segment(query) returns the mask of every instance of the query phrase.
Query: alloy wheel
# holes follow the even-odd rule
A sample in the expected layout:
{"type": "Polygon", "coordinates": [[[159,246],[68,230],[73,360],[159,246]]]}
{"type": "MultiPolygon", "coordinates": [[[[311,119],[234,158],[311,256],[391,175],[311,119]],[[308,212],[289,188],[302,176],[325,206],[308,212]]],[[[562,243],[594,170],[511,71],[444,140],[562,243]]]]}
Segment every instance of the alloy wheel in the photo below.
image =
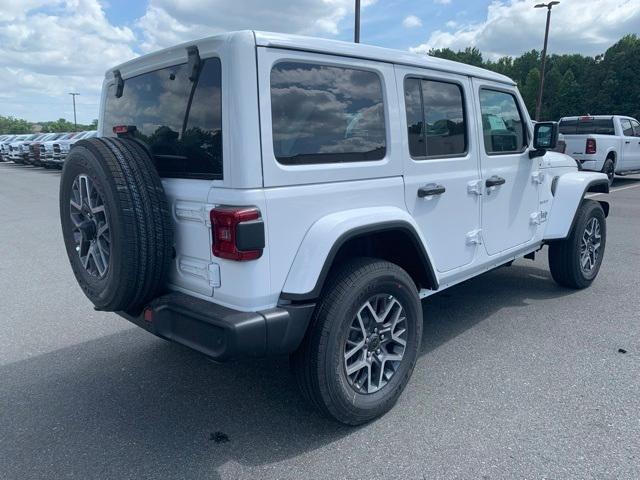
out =
{"type": "Polygon", "coordinates": [[[344,347],[344,367],[348,382],[353,389],[362,394],[369,394],[377,392],[386,385],[397,371],[404,357],[407,338],[407,321],[404,308],[398,300],[392,295],[383,294],[373,296],[361,306],[352,321],[344,347]]]}
{"type": "Polygon", "coordinates": [[[108,271],[111,252],[111,238],[107,210],[103,200],[95,184],[89,176],[82,174],[75,178],[71,188],[70,211],[70,217],[73,224],[73,232],[75,247],[83,267],[92,277],[104,278],[108,271]]]}
{"type": "Polygon", "coordinates": [[[600,254],[601,238],[601,228],[599,220],[593,216],[587,223],[581,239],[580,252],[580,266],[583,274],[590,275],[596,266],[600,254]]]}

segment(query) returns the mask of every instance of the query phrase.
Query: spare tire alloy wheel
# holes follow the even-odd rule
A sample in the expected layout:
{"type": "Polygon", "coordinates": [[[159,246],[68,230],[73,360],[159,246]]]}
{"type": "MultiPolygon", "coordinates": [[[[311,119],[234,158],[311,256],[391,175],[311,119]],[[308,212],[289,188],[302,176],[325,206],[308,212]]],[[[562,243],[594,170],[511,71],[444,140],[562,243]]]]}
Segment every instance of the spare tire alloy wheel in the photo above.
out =
{"type": "Polygon", "coordinates": [[[365,394],[375,393],[386,385],[396,372],[403,359],[405,351],[407,334],[407,324],[404,309],[399,301],[392,295],[376,295],[362,305],[355,316],[348,332],[344,349],[344,366],[348,382],[358,393],[365,394]]]}
{"type": "Polygon", "coordinates": [[[102,197],[93,180],[84,173],[76,177],[71,187],[70,204],[70,218],[74,226],[73,235],[75,242],[75,247],[83,267],[92,277],[104,278],[108,271],[111,252],[110,230],[107,209],[102,197]]]}

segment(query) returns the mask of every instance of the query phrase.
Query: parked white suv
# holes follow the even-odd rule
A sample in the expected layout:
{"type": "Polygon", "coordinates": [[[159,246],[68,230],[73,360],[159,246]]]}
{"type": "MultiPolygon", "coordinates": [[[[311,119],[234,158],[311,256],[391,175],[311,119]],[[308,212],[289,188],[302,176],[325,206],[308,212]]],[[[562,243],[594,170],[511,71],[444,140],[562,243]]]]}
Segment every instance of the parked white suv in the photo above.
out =
{"type": "Polygon", "coordinates": [[[551,151],[557,138],[557,123],[538,123],[533,130],[515,83],[502,75],[458,63],[376,47],[295,36],[246,31],[217,36],[164,50],[121,65],[106,73],[100,111],[101,138],[78,141],[67,157],[60,184],[61,223],[68,256],[79,284],[98,310],[114,311],[152,333],[187,346],[219,360],[241,355],[289,354],[303,395],[322,412],[350,425],[365,422],[389,410],[409,380],[420,350],[423,319],[420,299],[523,256],[530,258],[547,243],[552,276],[563,286],[586,288],[598,274],[605,248],[607,203],[584,199],[586,191],[609,192],[604,174],[580,172],[571,157],[551,151]]]}
{"type": "Polygon", "coordinates": [[[615,115],[601,116],[564,117],[560,120],[559,125],[560,133],[566,145],[565,152],[577,160],[581,165],[582,169],[606,173],[611,185],[615,174],[624,175],[640,173],[640,123],[634,118],[615,115]]]}

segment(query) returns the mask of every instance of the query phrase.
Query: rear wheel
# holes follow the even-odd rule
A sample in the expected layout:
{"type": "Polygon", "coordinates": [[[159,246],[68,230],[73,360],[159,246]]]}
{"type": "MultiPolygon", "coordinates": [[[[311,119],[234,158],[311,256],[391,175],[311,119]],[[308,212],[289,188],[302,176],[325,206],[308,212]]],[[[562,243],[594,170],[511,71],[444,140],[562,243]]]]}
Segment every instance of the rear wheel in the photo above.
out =
{"type": "Polygon", "coordinates": [[[601,266],[606,244],[606,227],[604,211],[598,202],[591,200],[584,200],[576,214],[576,218],[569,236],[564,240],[550,244],[549,249],[549,263],[552,276],[557,283],[565,287],[580,289],[588,287],[595,279],[601,266]]]}
{"type": "Polygon", "coordinates": [[[615,163],[613,159],[614,158],[608,157],[610,158],[607,158],[603,166],[602,173],[604,173],[607,175],[610,187],[613,183],[615,175],[615,163]]]}
{"type": "Polygon", "coordinates": [[[331,278],[319,303],[306,336],[301,346],[292,356],[293,369],[304,397],[322,413],[346,424],[357,425],[382,415],[392,407],[404,389],[412,373],[418,354],[422,332],[422,311],[415,284],[406,272],[396,265],[385,261],[364,258],[351,261],[331,278]]]}

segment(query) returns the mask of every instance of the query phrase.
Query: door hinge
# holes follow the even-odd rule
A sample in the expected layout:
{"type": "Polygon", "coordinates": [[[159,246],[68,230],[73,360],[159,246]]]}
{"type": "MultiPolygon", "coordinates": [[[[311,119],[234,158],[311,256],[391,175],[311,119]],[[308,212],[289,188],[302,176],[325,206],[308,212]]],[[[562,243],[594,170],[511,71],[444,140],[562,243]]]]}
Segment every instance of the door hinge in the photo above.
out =
{"type": "Polygon", "coordinates": [[[469,181],[467,184],[467,192],[470,194],[474,194],[479,196],[483,194],[483,183],[482,179],[476,179],[478,180],[469,181]]]}
{"type": "Polygon", "coordinates": [[[208,267],[208,275],[209,285],[214,288],[219,288],[221,285],[221,281],[220,268],[219,264],[215,263],[210,263],[208,267]]]}
{"type": "Polygon", "coordinates": [[[469,245],[478,245],[482,244],[482,231],[481,229],[477,229],[467,233],[466,236],[466,244],[469,245]]]}
{"type": "Polygon", "coordinates": [[[546,211],[537,211],[539,212],[535,212],[530,215],[530,220],[531,224],[539,225],[547,220],[548,212],[546,211]]]}
{"type": "Polygon", "coordinates": [[[216,263],[207,263],[201,260],[185,257],[179,259],[178,267],[179,271],[183,274],[198,278],[207,282],[211,287],[218,288],[221,286],[220,265],[216,263]]]}
{"type": "Polygon", "coordinates": [[[541,184],[543,183],[545,178],[545,173],[543,172],[537,171],[532,174],[532,181],[536,184],[541,184]]]}

